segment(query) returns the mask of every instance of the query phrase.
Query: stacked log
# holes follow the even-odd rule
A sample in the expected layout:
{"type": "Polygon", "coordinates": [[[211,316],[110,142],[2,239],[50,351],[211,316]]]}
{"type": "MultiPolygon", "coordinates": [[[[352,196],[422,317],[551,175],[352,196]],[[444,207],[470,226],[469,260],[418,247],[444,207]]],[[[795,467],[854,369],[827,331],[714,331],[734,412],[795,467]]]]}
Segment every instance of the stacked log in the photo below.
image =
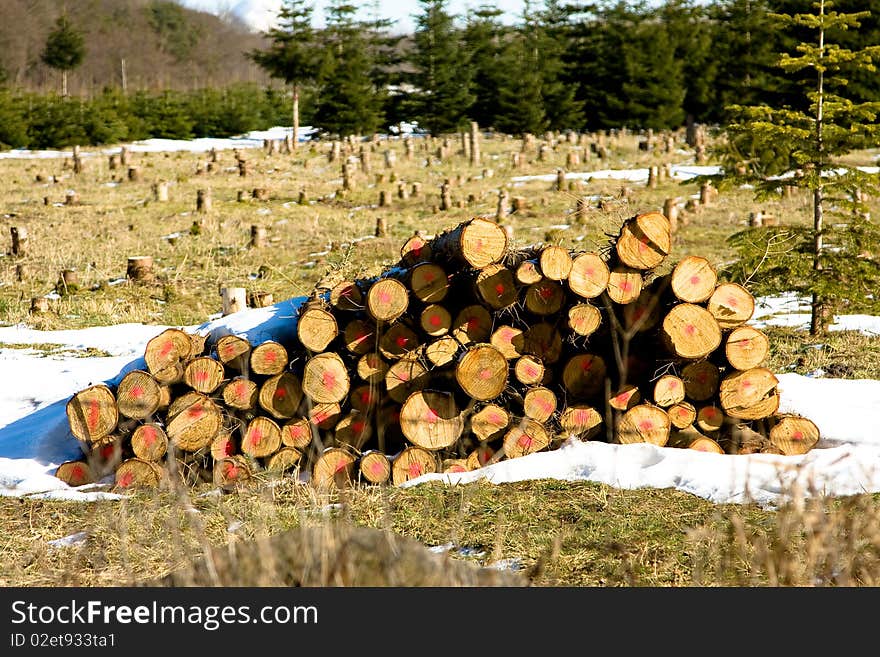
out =
{"type": "Polygon", "coordinates": [[[479,216],[429,238],[415,234],[401,246],[399,261],[373,278],[320,283],[299,308],[291,341],[253,344],[241,335],[227,335],[213,341],[171,327],[147,343],[143,369],[128,372],[116,386],[95,385],[72,396],[67,409],[71,432],[83,447],[84,459],[64,464],[56,474],[75,486],[114,473],[117,488],[159,484],[175,471],[188,483],[208,482],[229,489],[263,472],[307,474],[316,486],[401,483],[430,472],[456,472],[556,447],[569,438],[729,453],[803,454],[819,442],[818,428],[807,418],[779,414],[778,380],[765,365],[769,350],[768,336],[749,324],[755,300],[745,287],[721,280],[708,259],[690,255],[668,267],[672,229],[665,215],[652,211],[628,218],[601,252],[577,252],[546,243],[511,249],[505,227],[479,216]]]}

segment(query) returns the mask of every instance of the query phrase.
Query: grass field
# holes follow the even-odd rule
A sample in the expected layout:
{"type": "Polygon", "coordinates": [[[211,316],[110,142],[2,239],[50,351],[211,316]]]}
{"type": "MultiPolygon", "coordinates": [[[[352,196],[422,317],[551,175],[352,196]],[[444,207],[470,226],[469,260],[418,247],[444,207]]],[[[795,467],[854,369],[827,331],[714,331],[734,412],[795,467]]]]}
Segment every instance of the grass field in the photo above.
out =
{"type": "MultiPolygon", "coordinates": [[[[697,184],[663,180],[652,190],[643,184],[597,179],[556,191],[554,182],[511,183],[511,177],[551,173],[564,166],[570,145],[563,143],[542,162],[530,151],[522,168],[512,169],[510,154],[521,151],[521,141],[498,137],[483,140],[483,164],[472,168],[452,143],[450,158],[438,161],[429,142],[417,142],[414,161],[405,160],[402,141],[378,142],[371,153],[371,174],[357,171],[354,190],[342,192],[341,161],[329,162],[327,142],[302,146],[296,155],[268,154],[258,149],[243,151],[251,171],[242,178],[231,151],[221,151],[213,173],[196,173],[208,161],[205,153],[134,153],[132,164],[139,167],[140,181],[130,181],[123,169],[109,170],[108,156],[95,149],[78,175],[66,159],[0,160],[0,240],[9,240],[11,226],[26,227],[29,239],[27,255],[0,257],[0,325],[22,322],[39,329],[75,328],[129,322],[177,326],[197,325],[221,311],[220,288],[231,286],[273,295],[275,301],[308,294],[319,280],[336,272],[349,278],[375,274],[397,260],[402,242],[419,229],[431,235],[476,215],[495,216],[499,188],[525,200],[525,206],[504,220],[513,230],[515,244],[547,242],[589,251],[603,247],[623,219],[643,211],[662,209],[665,198],[698,195],[697,184]],[[136,285],[124,280],[128,256],[153,255],[159,277],[150,285],[136,285]],[[54,291],[62,270],[76,270],[79,289],[60,288],[47,313],[30,314],[31,299],[54,291]],[[454,208],[439,212],[439,186],[449,178],[454,208]],[[251,225],[268,229],[269,246],[250,248],[251,225]],[[196,192],[211,190],[212,211],[196,213],[196,192]],[[571,215],[580,196],[593,198],[583,222],[571,215]],[[421,183],[421,195],[398,198],[398,184],[421,183]],[[155,201],[152,184],[169,181],[169,201],[155,201]],[[394,169],[384,167],[383,151],[391,148],[397,155],[394,169]],[[378,218],[387,220],[388,236],[373,237],[378,218]],[[63,204],[68,189],[79,193],[79,205],[63,204]],[[269,190],[266,202],[250,198],[256,188],[269,190]],[[391,197],[388,207],[377,206],[382,189],[391,197]]],[[[452,544],[455,557],[485,564],[508,559],[538,586],[874,586],[880,582],[880,495],[817,500],[775,510],[717,505],[675,490],[617,490],[601,484],[540,481],[515,484],[352,489],[321,494],[292,480],[259,477],[249,488],[216,496],[209,488],[137,493],[125,500],[83,504],[0,497],[0,584],[6,586],[135,585],[178,568],[211,547],[335,519],[394,531],[432,546],[452,544]],[[78,532],[87,532],[86,541],[62,550],[46,542],[78,532]]],[[[748,189],[723,193],[712,205],[683,213],[670,261],[692,253],[711,259],[722,279],[735,256],[725,238],[746,226],[749,213],[761,208],[789,224],[809,221],[809,198],[799,195],[758,204],[748,189]]],[[[770,369],[807,373],[820,367],[839,378],[880,378],[880,340],[854,333],[834,333],[816,350],[808,335],[787,329],[767,329],[772,348],[770,369]]],[[[640,152],[635,135],[610,138],[610,158],[580,164],[579,171],[693,162],[692,153],[640,152]]],[[[874,164],[876,153],[851,154],[851,164],[874,164]]],[[[876,198],[871,213],[880,216],[876,198]]]]}

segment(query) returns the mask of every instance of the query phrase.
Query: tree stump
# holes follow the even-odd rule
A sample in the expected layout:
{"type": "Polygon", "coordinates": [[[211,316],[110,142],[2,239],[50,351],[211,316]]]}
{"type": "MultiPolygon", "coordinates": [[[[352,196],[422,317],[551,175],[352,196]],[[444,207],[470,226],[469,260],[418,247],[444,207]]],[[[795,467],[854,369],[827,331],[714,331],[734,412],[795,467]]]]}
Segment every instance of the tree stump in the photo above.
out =
{"type": "Polygon", "coordinates": [[[26,255],[28,250],[28,232],[25,227],[13,226],[10,229],[12,241],[12,255],[21,257],[26,255]]]}
{"type": "Polygon", "coordinates": [[[134,283],[149,284],[154,282],[155,276],[153,266],[154,264],[152,256],[130,256],[127,260],[126,278],[134,283]]]}
{"type": "Polygon", "coordinates": [[[222,304],[222,315],[225,316],[238,312],[247,308],[247,292],[246,288],[238,287],[223,287],[220,292],[222,304]]]}
{"type": "Polygon", "coordinates": [[[202,213],[207,213],[211,211],[212,202],[211,195],[211,191],[208,189],[197,189],[196,206],[196,211],[202,213]]]}

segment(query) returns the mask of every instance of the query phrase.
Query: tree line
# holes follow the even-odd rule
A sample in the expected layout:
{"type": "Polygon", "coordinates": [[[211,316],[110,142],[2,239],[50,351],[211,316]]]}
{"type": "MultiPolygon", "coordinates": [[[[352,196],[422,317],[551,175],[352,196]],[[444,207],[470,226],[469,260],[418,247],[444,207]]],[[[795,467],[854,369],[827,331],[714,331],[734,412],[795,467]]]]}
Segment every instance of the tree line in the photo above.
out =
{"type": "MultiPolygon", "coordinates": [[[[278,124],[310,124],[331,135],[371,134],[403,121],[414,121],[431,133],[456,131],[474,120],[482,127],[513,134],[568,130],[676,128],[688,122],[725,124],[732,104],[807,107],[802,89],[806,72],[787,72],[776,66],[780,52],[791,52],[806,34],[798,24],[780,29],[772,15],[810,10],[812,0],[720,0],[702,5],[692,0],[580,3],[526,0],[514,23],[504,22],[501,10],[487,3],[460,15],[450,11],[447,0],[421,0],[413,34],[395,34],[390,20],[358,18],[357,6],[345,0],[331,0],[320,29],[308,0],[284,0],[277,25],[242,52],[240,40],[229,45],[264,75],[263,81],[229,90],[203,88],[180,93],[165,88],[122,93],[118,84],[110,83],[86,100],[26,95],[15,84],[0,93],[1,144],[21,146],[69,145],[70,135],[58,134],[41,115],[66,112],[78,103],[80,114],[106,116],[115,129],[81,126],[60,131],[77,132],[92,144],[110,138],[143,136],[148,125],[159,136],[192,137],[211,125],[223,137],[242,125],[258,130],[278,124]],[[205,121],[197,115],[179,116],[203,105],[206,97],[219,104],[211,112],[226,119],[205,121]],[[254,112],[238,99],[249,88],[257,108],[269,97],[271,109],[254,112]],[[283,82],[289,109],[284,112],[278,102],[283,82]],[[234,111],[247,112],[247,118],[234,119],[234,111]]],[[[855,50],[880,44],[880,0],[838,0],[835,11],[868,10],[857,30],[841,30],[833,36],[844,46],[855,50]]],[[[69,20],[61,31],[60,17],[43,45],[42,62],[73,79],[81,60],[70,56],[79,25],[69,20]],[[52,49],[53,35],[62,47],[52,49]]],[[[148,14],[161,31],[165,51],[185,57],[195,36],[181,27],[183,16],[168,2],[150,2],[148,14]]],[[[848,81],[848,94],[855,102],[880,101],[880,75],[857,70],[848,81]]]]}
{"type": "MultiPolygon", "coordinates": [[[[312,9],[306,0],[285,0],[279,26],[265,35],[272,45],[249,53],[268,73],[300,90],[313,89],[315,105],[303,108],[304,119],[332,134],[365,134],[402,120],[413,120],[432,133],[458,130],[470,121],[504,132],[541,134],[545,130],[633,128],[676,128],[688,121],[723,124],[729,117],[726,107],[735,104],[805,107],[801,86],[806,74],[786,72],[776,66],[780,52],[792,51],[806,34],[797,24],[780,29],[772,15],[811,10],[813,0],[721,0],[703,5],[689,0],[667,0],[659,5],[637,2],[564,3],[559,0],[544,0],[540,5],[526,0],[515,24],[504,24],[499,8],[486,4],[459,16],[449,11],[447,0],[421,0],[414,34],[392,38],[384,22],[356,20],[356,8],[345,0],[331,0],[322,31],[311,28],[312,9]]],[[[838,0],[835,11],[869,10],[858,30],[840,30],[839,42],[853,50],[880,43],[880,0],[838,0]]],[[[850,81],[850,93],[856,101],[880,100],[880,76],[861,70],[850,81]]]]}

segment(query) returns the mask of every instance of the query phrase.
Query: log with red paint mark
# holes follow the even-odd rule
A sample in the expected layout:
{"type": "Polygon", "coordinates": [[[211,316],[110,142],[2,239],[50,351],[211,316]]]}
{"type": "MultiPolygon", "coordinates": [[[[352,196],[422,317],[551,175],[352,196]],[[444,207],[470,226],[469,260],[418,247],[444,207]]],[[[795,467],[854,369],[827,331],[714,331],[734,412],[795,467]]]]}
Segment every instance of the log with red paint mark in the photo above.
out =
{"type": "Polygon", "coordinates": [[[119,413],[116,401],[115,395],[107,385],[99,384],[85,389],[74,394],[66,405],[66,413],[70,430],[75,437],[87,445],[97,444],[114,431],[119,419],[119,413]]]}

